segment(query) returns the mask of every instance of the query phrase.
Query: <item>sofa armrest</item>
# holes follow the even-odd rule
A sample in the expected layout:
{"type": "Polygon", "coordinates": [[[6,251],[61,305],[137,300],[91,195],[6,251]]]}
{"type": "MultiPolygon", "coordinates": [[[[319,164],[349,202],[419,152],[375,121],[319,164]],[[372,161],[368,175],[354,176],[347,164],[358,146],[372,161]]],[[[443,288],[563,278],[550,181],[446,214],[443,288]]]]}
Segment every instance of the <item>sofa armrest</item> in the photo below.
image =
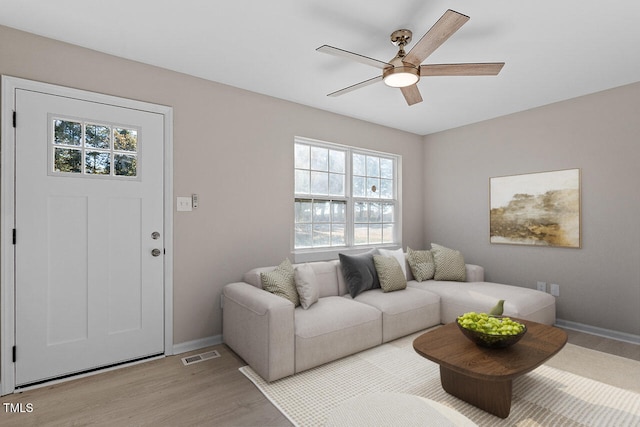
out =
{"type": "Polygon", "coordinates": [[[272,381],[295,373],[294,320],[294,305],[288,300],[243,282],[227,284],[223,289],[223,341],[242,358],[262,377],[268,381],[272,381]]]}
{"type": "Polygon", "coordinates": [[[478,265],[466,264],[466,282],[484,282],[484,268],[478,265]]]}

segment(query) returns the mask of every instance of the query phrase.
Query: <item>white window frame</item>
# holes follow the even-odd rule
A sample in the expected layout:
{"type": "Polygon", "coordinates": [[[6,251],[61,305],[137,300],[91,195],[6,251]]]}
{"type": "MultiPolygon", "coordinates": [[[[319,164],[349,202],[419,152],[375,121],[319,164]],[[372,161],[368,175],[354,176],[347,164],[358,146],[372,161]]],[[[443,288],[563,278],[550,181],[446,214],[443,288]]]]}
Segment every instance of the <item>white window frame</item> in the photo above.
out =
{"type": "MultiPolygon", "coordinates": [[[[296,263],[337,259],[339,253],[358,253],[367,251],[373,248],[395,248],[402,247],[402,155],[389,153],[296,136],[294,140],[294,148],[296,143],[342,151],[346,151],[345,168],[345,197],[323,196],[316,196],[315,199],[346,200],[345,246],[339,246],[315,248],[295,248],[295,211],[293,218],[291,236],[292,259],[296,263]],[[391,159],[394,161],[395,168],[394,173],[394,199],[370,199],[352,196],[352,185],[353,179],[352,170],[353,154],[359,154],[391,159]],[[354,206],[356,201],[373,201],[381,203],[390,202],[395,204],[394,221],[394,243],[389,243],[358,245],[354,245],[354,206]]],[[[295,210],[295,200],[309,197],[295,194],[295,178],[294,176],[293,200],[292,209],[295,210]]],[[[295,173],[295,165],[291,170],[295,173]]],[[[294,149],[294,161],[295,159],[295,147],[294,149]]]]}

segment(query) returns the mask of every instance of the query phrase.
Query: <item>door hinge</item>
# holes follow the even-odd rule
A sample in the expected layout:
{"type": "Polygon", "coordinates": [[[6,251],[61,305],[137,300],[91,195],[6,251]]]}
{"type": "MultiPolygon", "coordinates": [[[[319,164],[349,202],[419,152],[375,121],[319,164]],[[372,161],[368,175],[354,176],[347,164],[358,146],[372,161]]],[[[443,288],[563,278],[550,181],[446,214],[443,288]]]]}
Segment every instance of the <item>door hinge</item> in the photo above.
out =
{"type": "Polygon", "coordinates": [[[16,243],[16,231],[15,227],[12,231],[12,241],[15,246],[16,243]]]}
{"type": "Polygon", "coordinates": [[[16,128],[17,118],[17,112],[15,111],[13,111],[13,127],[16,128]]]}
{"type": "Polygon", "coordinates": [[[12,351],[12,361],[15,363],[17,359],[16,356],[17,352],[16,351],[16,346],[13,346],[12,351]]]}

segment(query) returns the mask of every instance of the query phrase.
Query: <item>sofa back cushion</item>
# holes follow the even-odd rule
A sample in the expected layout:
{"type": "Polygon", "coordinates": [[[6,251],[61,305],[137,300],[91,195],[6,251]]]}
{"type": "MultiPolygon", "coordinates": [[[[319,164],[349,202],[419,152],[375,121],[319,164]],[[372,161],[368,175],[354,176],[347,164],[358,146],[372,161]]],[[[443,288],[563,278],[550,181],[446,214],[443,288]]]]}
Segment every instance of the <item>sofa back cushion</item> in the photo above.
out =
{"type": "MultiPolygon", "coordinates": [[[[321,297],[342,295],[339,293],[337,268],[339,264],[339,261],[335,260],[334,261],[318,262],[312,262],[308,263],[314,270],[319,288],[319,296],[321,297]]],[[[243,281],[256,287],[262,289],[261,277],[261,273],[272,271],[276,268],[274,265],[269,267],[261,267],[253,269],[244,274],[243,281]]],[[[294,269],[297,265],[299,264],[294,264],[294,269]]]]}

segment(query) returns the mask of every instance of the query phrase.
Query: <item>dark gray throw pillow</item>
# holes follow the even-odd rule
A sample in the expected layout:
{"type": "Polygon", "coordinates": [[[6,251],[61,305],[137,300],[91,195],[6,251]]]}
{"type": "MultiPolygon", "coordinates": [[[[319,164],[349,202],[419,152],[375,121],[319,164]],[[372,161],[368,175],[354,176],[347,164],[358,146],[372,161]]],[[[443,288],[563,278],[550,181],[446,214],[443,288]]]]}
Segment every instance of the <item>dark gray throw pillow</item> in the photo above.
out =
{"type": "Polygon", "coordinates": [[[357,255],[351,255],[339,254],[340,261],[344,279],[346,283],[352,298],[354,298],[361,292],[375,288],[380,288],[380,284],[373,257],[375,250],[357,255]]]}

